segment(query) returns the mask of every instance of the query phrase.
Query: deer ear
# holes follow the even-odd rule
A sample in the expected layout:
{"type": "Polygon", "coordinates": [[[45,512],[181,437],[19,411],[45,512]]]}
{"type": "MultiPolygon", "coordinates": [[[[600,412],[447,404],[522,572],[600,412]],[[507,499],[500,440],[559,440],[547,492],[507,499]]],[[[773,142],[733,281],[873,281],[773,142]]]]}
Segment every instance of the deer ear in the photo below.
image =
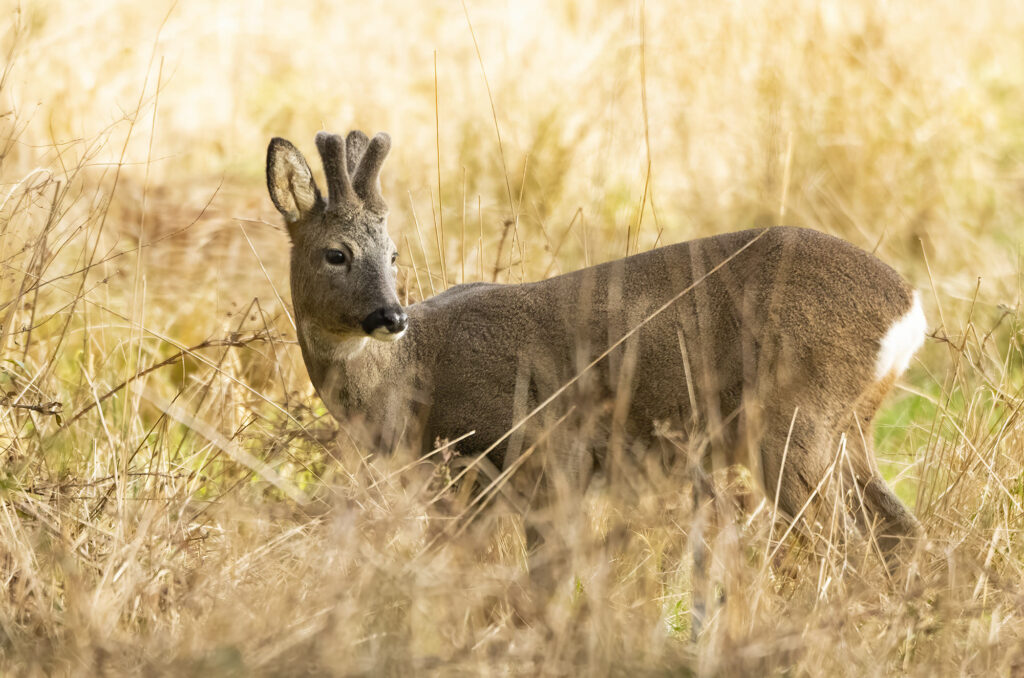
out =
{"type": "Polygon", "coordinates": [[[324,203],[308,165],[300,151],[293,144],[282,138],[274,137],[268,146],[266,170],[268,190],[275,206],[283,216],[288,226],[292,226],[312,213],[323,210],[324,203]]]}

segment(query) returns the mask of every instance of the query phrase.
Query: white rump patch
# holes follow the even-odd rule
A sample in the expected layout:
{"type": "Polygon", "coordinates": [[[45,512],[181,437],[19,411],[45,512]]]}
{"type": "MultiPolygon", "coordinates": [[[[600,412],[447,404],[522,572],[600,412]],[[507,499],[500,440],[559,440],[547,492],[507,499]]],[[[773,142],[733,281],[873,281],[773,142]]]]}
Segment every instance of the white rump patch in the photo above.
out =
{"type": "Polygon", "coordinates": [[[881,340],[876,366],[876,377],[880,380],[892,374],[897,375],[902,374],[908,366],[912,357],[923,343],[927,327],[927,322],[921,306],[919,293],[915,290],[911,307],[906,314],[896,321],[881,340]]]}

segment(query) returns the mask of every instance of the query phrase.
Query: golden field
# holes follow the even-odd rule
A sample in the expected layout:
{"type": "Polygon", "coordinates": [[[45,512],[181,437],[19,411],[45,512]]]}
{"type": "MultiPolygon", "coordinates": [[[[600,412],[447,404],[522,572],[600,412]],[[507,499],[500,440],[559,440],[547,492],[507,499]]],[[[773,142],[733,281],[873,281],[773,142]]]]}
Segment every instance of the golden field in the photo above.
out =
{"type": "Polygon", "coordinates": [[[1013,0],[962,3],[866,2],[484,2],[139,3],[38,0],[2,5],[0,100],[0,545],[0,674],[16,676],[82,675],[1021,675],[1024,671],[1024,359],[1020,300],[1024,202],[1024,14],[1013,0]],[[265,150],[271,136],[289,137],[313,162],[315,131],[388,130],[395,144],[382,175],[400,260],[401,297],[414,302],[460,281],[531,281],[663,244],[758,225],[785,223],[820,229],[875,252],[923,292],[931,336],[881,412],[876,441],[885,475],[924,523],[928,538],[894,577],[870,552],[820,556],[807,539],[779,529],[743,471],[716,473],[715,528],[705,530],[712,578],[723,594],[696,643],[690,635],[692,500],[687,478],[655,473],[590,488],[581,506],[564,506],[565,550],[558,587],[521,614],[530,587],[520,524],[512,515],[466,525],[446,484],[446,466],[376,456],[354,445],[312,392],[295,341],[288,291],[288,240],[264,184],[265,150]]]}

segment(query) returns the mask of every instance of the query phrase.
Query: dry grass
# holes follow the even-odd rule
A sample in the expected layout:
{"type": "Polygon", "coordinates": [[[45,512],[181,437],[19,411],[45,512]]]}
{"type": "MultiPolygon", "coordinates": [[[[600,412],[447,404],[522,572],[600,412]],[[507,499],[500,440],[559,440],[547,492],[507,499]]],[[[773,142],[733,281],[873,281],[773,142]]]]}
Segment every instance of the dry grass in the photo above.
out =
{"type": "Polygon", "coordinates": [[[758,3],[469,2],[422,10],[420,3],[150,3],[42,1],[5,6],[0,114],[0,541],[0,672],[12,675],[566,674],[1019,675],[1024,669],[1024,511],[1024,443],[1019,251],[1024,215],[1024,16],[1011,0],[988,0],[966,11],[956,3],[758,3]],[[818,228],[875,251],[925,291],[934,336],[884,409],[878,439],[887,475],[925,523],[930,540],[895,581],[869,552],[813,555],[815,544],[772,526],[767,510],[737,511],[749,480],[741,473],[720,472],[709,540],[712,581],[727,594],[696,645],[689,638],[691,502],[686,475],[650,471],[591,489],[583,501],[553,508],[565,529],[556,593],[521,613],[529,588],[518,521],[508,517],[435,542],[452,520],[451,496],[434,501],[445,467],[374,458],[353,446],[312,393],[293,339],[287,296],[287,242],[263,187],[263,158],[270,135],[289,136],[308,152],[319,128],[389,130],[396,142],[383,179],[411,300],[465,279],[530,280],[664,243],[778,220],[818,228]]]}

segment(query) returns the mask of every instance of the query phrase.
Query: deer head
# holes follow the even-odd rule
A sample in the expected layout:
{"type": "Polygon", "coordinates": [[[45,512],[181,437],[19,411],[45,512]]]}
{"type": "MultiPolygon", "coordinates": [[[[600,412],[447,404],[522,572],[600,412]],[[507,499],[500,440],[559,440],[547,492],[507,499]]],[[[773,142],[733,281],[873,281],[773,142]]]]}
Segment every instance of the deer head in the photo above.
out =
{"type": "Polygon", "coordinates": [[[326,176],[329,197],[325,203],[303,155],[288,140],[272,138],[267,153],[267,182],[271,198],[285,220],[292,243],[291,268],[292,298],[300,324],[338,338],[371,338],[394,342],[405,333],[409,321],[398,300],[396,290],[396,247],[386,231],[388,209],[380,190],[379,172],[390,147],[390,136],[381,132],[371,140],[360,131],[351,131],[346,138],[320,131],[315,138],[326,176]]]}

